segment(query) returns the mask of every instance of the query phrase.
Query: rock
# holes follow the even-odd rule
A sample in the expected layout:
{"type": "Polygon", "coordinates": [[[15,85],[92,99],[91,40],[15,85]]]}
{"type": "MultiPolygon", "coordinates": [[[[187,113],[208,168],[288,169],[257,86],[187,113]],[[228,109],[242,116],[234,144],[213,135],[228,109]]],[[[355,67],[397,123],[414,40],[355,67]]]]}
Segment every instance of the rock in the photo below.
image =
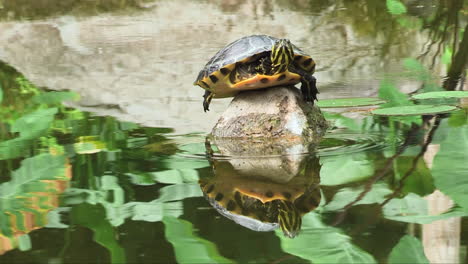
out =
{"type": "Polygon", "coordinates": [[[265,138],[289,140],[298,140],[310,142],[317,142],[324,134],[328,125],[320,110],[316,105],[312,106],[304,101],[300,92],[297,88],[291,87],[276,87],[263,90],[248,91],[240,93],[236,96],[226,110],[221,116],[212,130],[211,137],[232,138],[265,138]]]}

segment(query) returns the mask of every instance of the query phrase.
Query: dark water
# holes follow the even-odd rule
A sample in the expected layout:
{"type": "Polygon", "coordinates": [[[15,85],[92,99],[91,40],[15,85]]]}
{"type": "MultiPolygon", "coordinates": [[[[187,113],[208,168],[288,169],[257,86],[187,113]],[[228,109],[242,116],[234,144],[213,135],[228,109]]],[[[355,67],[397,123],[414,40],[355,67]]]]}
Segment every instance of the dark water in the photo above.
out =
{"type": "Polygon", "coordinates": [[[468,119],[466,94],[458,98],[410,99],[415,94],[439,91],[467,91],[466,72],[468,41],[467,1],[248,1],[107,1],[48,1],[0,1],[0,244],[0,263],[418,263],[467,263],[468,237],[468,119]],[[319,144],[287,144],[206,140],[206,136],[231,99],[214,100],[209,113],[203,113],[200,88],[192,86],[199,70],[215,52],[231,41],[249,34],[266,34],[288,38],[316,59],[320,105],[331,127],[319,144]],[[298,236],[290,239],[278,226],[279,211],[302,223],[298,236]],[[351,97],[382,98],[386,103],[361,106],[360,101],[347,101],[347,107],[330,107],[344,102],[334,99],[351,97]],[[373,115],[372,110],[396,107],[387,115],[373,115]],[[454,105],[456,110],[433,113],[434,108],[454,105]],[[425,107],[422,112],[414,112],[414,106],[425,107]],[[398,110],[410,115],[393,115],[398,110]]]}

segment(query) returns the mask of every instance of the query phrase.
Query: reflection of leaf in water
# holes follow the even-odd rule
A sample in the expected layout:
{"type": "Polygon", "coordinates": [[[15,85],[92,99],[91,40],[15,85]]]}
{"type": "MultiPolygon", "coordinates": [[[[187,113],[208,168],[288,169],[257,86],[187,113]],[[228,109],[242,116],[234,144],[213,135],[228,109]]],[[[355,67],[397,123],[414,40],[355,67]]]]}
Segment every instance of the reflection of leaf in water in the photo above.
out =
{"type": "Polygon", "coordinates": [[[428,99],[447,98],[463,98],[468,97],[468,91],[435,91],[437,92],[432,92],[420,93],[412,96],[413,99],[420,99],[418,100],[424,99],[428,99]]]}
{"type": "Polygon", "coordinates": [[[180,263],[232,263],[232,261],[221,256],[218,251],[215,244],[199,237],[194,233],[193,226],[190,222],[170,216],[166,216],[162,219],[165,226],[165,235],[167,240],[173,245],[177,261],[180,263]]]}
{"type": "Polygon", "coordinates": [[[175,169],[171,170],[168,170],[156,172],[152,173],[153,177],[156,182],[158,182],[166,184],[174,184],[189,183],[198,182],[199,179],[197,170],[192,169],[175,169]]]}
{"type": "MultiPolygon", "coordinates": [[[[123,204],[123,189],[117,183],[117,178],[114,176],[106,175],[107,178],[105,186],[97,190],[71,188],[67,190],[64,203],[69,205],[76,204],[87,203],[95,205],[100,203],[105,209],[107,218],[113,226],[117,226],[123,223],[126,218],[131,218],[132,220],[154,222],[161,221],[162,217],[167,215],[174,216],[180,216],[183,212],[183,208],[178,203],[184,199],[192,197],[201,197],[202,193],[197,183],[170,185],[160,189],[160,197],[150,202],[131,202],[123,204]]],[[[102,182],[100,185],[103,186],[102,182]]]]}
{"type": "MultiPolygon", "coordinates": [[[[364,188],[363,185],[355,188],[342,188],[335,194],[330,203],[326,204],[323,209],[326,211],[334,211],[343,209],[346,205],[353,201],[363,192],[364,188]]],[[[366,194],[361,200],[357,201],[354,205],[365,204],[370,204],[379,203],[383,202],[386,196],[392,193],[392,192],[385,183],[377,183],[372,185],[372,189],[368,192],[366,194]]]]}
{"type": "Polygon", "coordinates": [[[354,130],[359,131],[361,127],[357,124],[356,120],[348,117],[346,117],[338,113],[334,113],[325,111],[323,111],[324,116],[327,120],[328,121],[333,120],[333,126],[340,128],[347,128],[351,130],[354,130]]]}
{"type": "Polygon", "coordinates": [[[1,82],[0,84],[0,105],[2,103],[3,99],[3,90],[1,82]]]}
{"type": "Polygon", "coordinates": [[[327,226],[323,224],[316,213],[312,212],[304,215],[302,222],[302,228],[299,236],[293,239],[288,238],[282,235],[281,231],[277,230],[276,233],[281,240],[281,248],[286,252],[309,260],[313,263],[376,263],[375,259],[368,253],[353,244],[350,237],[337,228],[327,226]]]}
{"type": "Polygon", "coordinates": [[[348,107],[355,107],[366,106],[382,104],[387,102],[383,100],[378,98],[370,98],[364,97],[362,98],[347,98],[329,99],[321,100],[317,102],[317,105],[322,108],[327,108],[348,107]]]}
{"type": "Polygon", "coordinates": [[[448,120],[448,122],[449,126],[453,127],[457,127],[462,126],[466,124],[468,124],[468,112],[463,110],[458,111],[454,112],[453,112],[448,120]]]}
{"type": "Polygon", "coordinates": [[[33,230],[40,228],[47,224],[47,213],[51,210],[59,206],[58,195],[64,191],[68,186],[71,175],[70,169],[64,156],[55,156],[48,154],[43,154],[23,160],[21,167],[12,173],[10,181],[0,185],[0,239],[0,254],[4,253],[5,251],[24,244],[27,238],[20,236],[28,233],[33,230]]]}
{"type": "Polygon", "coordinates": [[[440,87],[430,71],[419,61],[413,58],[405,58],[403,62],[404,67],[408,70],[408,77],[419,81],[423,82],[423,88],[418,90],[420,92],[424,92],[439,91],[443,89],[440,87]]]}
{"type": "Polygon", "coordinates": [[[94,205],[83,203],[73,207],[71,212],[71,216],[73,223],[83,226],[88,228],[94,232],[94,240],[101,245],[108,249],[110,254],[112,263],[125,263],[125,253],[123,249],[116,240],[116,236],[114,228],[111,225],[106,218],[106,214],[103,207],[99,205],[94,205]]]}
{"type": "Polygon", "coordinates": [[[415,116],[424,115],[430,115],[439,113],[443,113],[453,111],[458,108],[454,106],[444,105],[414,105],[412,106],[401,106],[376,109],[371,112],[376,115],[393,116],[404,116],[417,115],[415,116]]]}
{"type": "MultiPolygon", "coordinates": [[[[408,96],[404,93],[400,92],[392,81],[388,80],[383,80],[380,84],[378,94],[379,98],[381,98],[387,101],[387,103],[383,104],[380,109],[389,107],[402,106],[410,106],[414,104],[413,102],[409,101],[408,96]]],[[[401,122],[409,124],[414,123],[421,124],[421,117],[415,117],[412,116],[408,117],[399,118],[401,122]]]]}
{"type": "Polygon", "coordinates": [[[15,158],[27,155],[29,153],[29,149],[32,145],[33,141],[33,139],[14,138],[16,139],[14,139],[1,142],[0,143],[0,160],[14,159],[15,158]]]}
{"type": "Polygon", "coordinates": [[[401,106],[406,105],[410,105],[414,104],[412,102],[408,100],[408,96],[404,93],[403,93],[398,90],[393,82],[389,80],[383,80],[380,84],[379,90],[378,93],[379,98],[381,98],[387,101],[382,107],[401,106]]]}
{"type": "Polygon", "coordinates": [[[49,108],[37,110],[33,112],[23,116],[19,119],[15,121],[11,128],[11,132],[19,132],[21,138],[28,139],[35,138],[40,136],[49,129],[54,119],[54,115],[57,113],[58,109],[56,108],[49,108]]]}
{"type": "Polygon", "coordinates": [[[434,221],[446,219],[454,217],[459,217],[468,216],[468,213],[463,211],[458,208],[453,209],[447,212],[437,215],[429,215],[428,207],[427,202],[424,198],[415,194],[411,193],[402,198],[394,198],[387,203],[383,208],[383,214],[385,218],[396,221],[412,223],[425,224],[430,223],[434,221]]]}
{"type": "Polygon", "coordinates": [[[325,157],[321,158],[322,163],[321,172],[321,185],[339,185],[361,180],[369,177],[373,175],[374,171],[373,163],[369,162],[365,154],[361,153],[356,153],[356,154],[337,156],[325,157]]]}
{"type": "MultiPolygon", "coordinates": [[[[402,192],[406,193],[411,192],[421,195],[426,195],[432,193],[434,190],[434,188],[432,176],[423,159],[419,158],[412,173],[404,180],[402,192]]],[[[405,174],[411,170],[413,166],[414,156],[401,156],[396,159],[395,166],[396,173],[399,177],[403,177],[405,174]]],[[[400,178],[397,179],[400,180],[400,178]]]]}
{"type": "Polygon", "coordinates": [[[164,168],[171,169],[195,169],[204,168],[209,166],[209,162],[207,160],[201,159],[197,159],[193,158],[191,159],[183,158],[175,157],[177,158],[172,157],[171,158],[165,159],[162,160],[162,164],[161,164],[164,168]]]}
{"type": "Polygon", "coordinates": [[[389,256],[388,262],[389,264],[400,263],[429,263],[429,261],[425,256],[423,247],[419,239],[410,235],[406,235],[401,238],[397,245],[393,248],[389,256]]]}
{"type": "MultiPolygon", "coordinates": [[[[468,169],[468,123],[463,126],[455,127],[448,127],[448,133],[446,139],[440,143],[440,149],[434,158],[432,172],[435,185],[438,189],[451,198],[458,204],[468,211],[468,194],[466,190],[468,189],[468,179],[467,175],[468,169]]],[[[439,129],[442,129],[448,126],[446,120],[443,120],[439,129]]]]}
{"type": "Polygon", "coordinates": [[[383,208],[383,212],[384,216],[388,219],[392,219],[398,221],[399,221],[399,217],[403,216],[407,217],[408,216],[428,216],[428,208],[427,201],[420,196],[411,192],[402,198],[394,198],[389,201],[383,208]]]}
{"type": "Polygon", "coordinates": [[[387,8],[389,12],[390,13],[394,15],[399,15],[403,14],[407,12],[406,8],[404,4],[397,0],[387,0],[386,2],[387,8]]]}
{"type": "Polygon", "coordinates": [[[78,142],[74,143],[73,146],[76,153],[81,154],[90,154],[97,153],[101,151],[106,149],[106,145],[105,142],[99,141],[97,136],[83,136],[78,138],[78,142]]]}
{"type": "Polygon", "coordinates": [[[79,95],[77,93],[73,92],[60,92],[54,91],[52,92],[42,93],[35,95],[32,99],[33,102],[39,104],[59,104],[63,102],[64,101],[77,100],[79,99],[79,95]]]}

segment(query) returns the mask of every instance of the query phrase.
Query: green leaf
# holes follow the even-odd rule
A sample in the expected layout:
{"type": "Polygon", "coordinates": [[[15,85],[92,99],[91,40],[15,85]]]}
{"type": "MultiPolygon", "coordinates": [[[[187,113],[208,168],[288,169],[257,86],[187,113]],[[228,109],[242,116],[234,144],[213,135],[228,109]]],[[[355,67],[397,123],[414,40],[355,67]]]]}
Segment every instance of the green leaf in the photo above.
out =
{"type": "Polygon", "coordinates": [[[429,261],[426,257],[424,253],[424,249],[419,239],[409,235],[405,235],[405,236],[401,238],[397,245],[393,248],[389,256],[388,264],[405,263],[416,263],[414,264],[423,263],[429,263],[429,261]]]}
{"type": "Polygon", "coordinates": [[[456,203],[468,211],[468,179],[467,175],[468,169],[468,125],[456,127],[449,127],[445,119],[439,128],[439,129],[446,128],[448,129],[448,133],[445,139],[440,144],[440,149],[434,159],[433,163],[432,174],[434,179],[434,183],[437,188],[445,194],[452,198],[456,203]]]}
{"type": "Polygon", "coordinates": [[[442,105],[415,105],[411,106],[403,106],[384,108],[376,109],[371,112],[376,115],[393,116],[399,116],[420,115],[428,115],[432,114],[443,113],[453,111],[458,108],[454,106],[442,105]]]}
{"type": "Polygon", "coordinates": [[[2,103],[3,99],[3,90],[1,82],[0,84],[0,105],[2,103]]]}
{"type": "Polygon", "coordinates": [[[427,201],[420,196],[413,193],[408,193],[405,197],[401,198],[394,198],[389,201],[383,208],[383,213],[385,218],[397,221],[407,222],[408,217],[414,217],[414,219],[418,219],[422,216],[428,216],[428,208],[427,201]],[[407,218],[401,218],[402,216],[407,218]]]}
{"type": "Polygon", "coordinates": [[[412,96],[413,99],[419,99],[417,100],[424,99],[430,99],[449,98],[463,98],[468,97],[468,91],[434,91],[436,92],[432,92],[420,93],[412,96]]]}
{"type": "Polygon", "coordinates": [[[20,168],[12,172],[11,176],[11,180],[0,185],[0,226],[0,236],[6,237],[12,241],[12,246],[17,246],[21,249],[28,249],[30,245],[29,236],[18,237],[21,234],[26,234],[34,229],[42,227],[47,224],[47,213],[51,210],[56,208],[59,194],[64,191],[64,182],[68,182],[71,178],[67,174],[65,168],[66,161],[64,156],[53,156],[49,154],[43,154],[26,159],[21,162],[20,168]]]}
{"type": "Polygon", "coordinates": [[[59,104],[65,101],[77,100],[79,99],[79,95],[77,93],[73,92],[47,92],[45,93],[41,93],[33,97],[32,100],[34,103],[43,104],[59,104]]]}
{"type": "Polygon", "coordinates": [[[327,120],[328,121],[333,120],[333,126],[340,128],[346,128],[352,130],[359,131],[362,129],[361,128],[356,121],[357,120],[347,117],[346,117],[338,113],[334,113],[325,111],[323,111],[324,116],[327,120]]]}
{"type": "Polygon", "coordinates": [[[428,70],[422,63],[417,60],[413,58],[405,58],[403,62],[404,67],[408,70],[407,76],[408,78],[423,82],[423,89],[418,90],[421,92],[428,92],[444,90],[438,85],[438,81],[434,78],[430,70],[428,70]]]}
{"type": "Polygon", "coordinates": [[[88,228],[93,231],[94,235],[93,238],[97,243],[101,245],[109,251],[111,258],[111,263],[125,263],[126,258],[125,253],[123,249],[116,240],[116,232],[112,225],[108,221],[103,207],[99,205],[93,205],[84,203],[77,205],[73,206],[71,213],[71,218],[74,223],[88,228]]]}
{"type": "Polygon", "coordinates": [[[453,127],[457,127],[462,126],[466,124],[468,124],[468,112],[463,110],[459,110],[461,111],[452,112],[448,121],[449,126],[453,127]]]}
{"type": "Polygon", "coordinates": [[[165,226],[165,235],[167,240],[173,245],[176,257],[178,263],[233,263],[231,260],[227,259],[220,255],[216,247],[216,245],[209,241],[201,238],[196,235],[192,224],[188,221],[168,216],[166,216],[162,219],[165,226]]]}
{"type": "Polygon", "coordinates": [[[366,106],[382,104],[386,102],[387,101],[377,98],[341,98],[337,99],[329,99],[321,100],[317,102],[317,105],[322,108],[328,108],[349,107],[353,107],[366,106]]]}
{"type": "Polygon", "coordinates": [[[29,149],[33,144],[33,140],[31,139],[17,138],[14,139],[1,142],[0,143],[0,160],[4,160],[16,158],[20,157],[25,156],[29,153],[29,149]]]}
{"type": "Polygon", "coordinates": [[[327,226],[323,224],[316,213],[312,212],[303,216],[301,233],[293,239],[285,237],[280,230],[276,230],[276,234],[280,238],[283,251],[296,256],[309,260],[313,263],[376,263],[375,259],[368,253],[353,244],[350,237],[337,228],[327,226]]]}
{"type": "MultiPolygon", "coordinates": [[[[416,163],[414,170],[413,168],[413,164],[415,157],[416,153],[414,156],[401,156],[396,159],[396,167],[395,169],[399,176],[402,177],[412,169],[412,173],[406,178],[404,182],[402,191],[405,193],[412,192],[422,196],[429,194],[433,192],[435,187],[434,186],[432,176],[423,159],[419,158],[416,163]]],[[[397,179],[400,180],[400,178],[397,179]]]]}
{"type": "MultiPolygon", "coordinates": [[[[323,207],[323,211],[336,211],[341,210],[348,204],[356,199],[364,190],[364,185],[359,187],[351,188],[343,188],[338,191],[334,196],[330,202],[323,207]]],[[[353,205],[366,204],[370,204],[379,203],[383,202],[386,196],[392,193],[392,192],[385,183],[377,183],[373,185],[371,190],[365,194],[365,196],[353,205]]]]}
{"type": "Polygon", "coordinates": [[[374,169],[373,164],[368,161],[365,154],[361,153],[356,153],[358,154],[324,157],[321,159],[322,163],[321,172],[321,185],[339,185],[361,180],[369,177],[374,174],[374,169]]]}
{"type": "Polygon", "coordinates": [[[403,93],[398,90],[393,82],[389,80],[383,80],[380,84],[379,90],[378,93],[379,98],[381,98],[387,101],[388,102],[381,107],[401,106],[408,105],[413,105],[413,102],[409,101],[407,95],[403,93]]]}
{"type": "Polygon", "coordinates": [[[33,185],[38,185],[37,181],[42,180],[49,180],[66,179],[65,168],[66,161],[64,156],[55,156],[48,154],[41,154],[30,158],[26,159],[21,162],[21,167],[12,173],[11,180],[0,185],[0,199],[10,198],[16,195],[19,195],[31,189],[33,185]]]}
{"type": "Polygon", "coordinates": [[[174,169],[172,170],[168,170],[156,172],[152,173],[154,180],[154,181],[166,184],[175,184],[188,183],[192,182],[193,183],[197,183],[199,179],[197,170],[191,169],[174,169]]]}
{"type": "Polygon", "coordinates": [[[14,132],[19,132],[21,138],[25,138],[30,139],[40,136],[44,133],[50,128],[55,115],[59,110],[56,108],[49,108],[45,109],[37,110],[18,119],[12,126],[11,131],[14,132]]]}
{"type": "Polygon", "coordinates": [[[441,214],[435,215],[429,215],[427,208],[427,201],[422,198],[423,197],[418,197],[414,194],[410,194],[401,199],[392,199],[383,209],[384,217],[388,219],[401,222],[421,224],[426,224],[431,223],[435,221],[443,220],[455,217],[468,217],[468,212],[462,211],[464,210],[460,208],[456,208],[448,211],[441,214]]]}
{"type": "Polygon", "coordinates": [[[451,61],[452,61],[453,53],[451,48],[447,46],[445,49],[443,54],[441,58],[441,61],[443,64],[450,65],[451,61]]]}
{"type": "Polygon", "coordinates": [[[394,15],[399,15],[404,14],[407,12],[406,8],[404,4],[397,0],[387,0],[386,2],[387,8],[390,13],[394,15]]]}

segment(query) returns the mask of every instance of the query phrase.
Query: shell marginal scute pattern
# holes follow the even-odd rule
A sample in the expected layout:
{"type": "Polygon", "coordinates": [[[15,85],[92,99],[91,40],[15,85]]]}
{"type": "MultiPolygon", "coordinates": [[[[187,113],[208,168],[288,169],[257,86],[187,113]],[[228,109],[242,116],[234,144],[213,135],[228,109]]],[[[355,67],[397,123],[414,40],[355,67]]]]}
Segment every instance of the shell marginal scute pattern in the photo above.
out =
{"type": "MultiPolygon", "coordinates": [[[[242,60],[259,53],[270,51],[273,45],[278,39],[267,35],[251,35],[239,39],[229,44],[215,54],[200,72],[198,76],[196,81],[200,80],[214,72],[222,68],[223,66],[235,63],[242,60]]],[[[294,45],[293,44],[294,54],[304,56],[310,57],[306,53],[294,45]]]]}

